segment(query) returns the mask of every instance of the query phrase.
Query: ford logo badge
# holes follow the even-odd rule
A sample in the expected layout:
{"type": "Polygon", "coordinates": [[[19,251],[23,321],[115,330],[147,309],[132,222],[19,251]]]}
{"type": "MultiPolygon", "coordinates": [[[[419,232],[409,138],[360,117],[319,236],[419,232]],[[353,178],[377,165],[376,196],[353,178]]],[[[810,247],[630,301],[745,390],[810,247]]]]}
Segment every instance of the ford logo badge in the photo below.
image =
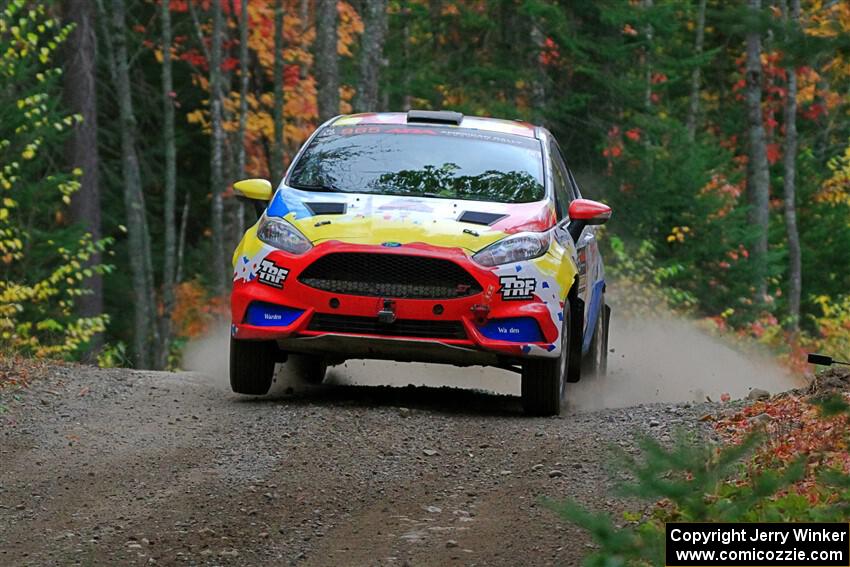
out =
{"type": "Polygon", "coordinates": [[[385,247],[400,247],[401,245],[401,243],[397,242],[383,242],[381,245],[385,247]]]}

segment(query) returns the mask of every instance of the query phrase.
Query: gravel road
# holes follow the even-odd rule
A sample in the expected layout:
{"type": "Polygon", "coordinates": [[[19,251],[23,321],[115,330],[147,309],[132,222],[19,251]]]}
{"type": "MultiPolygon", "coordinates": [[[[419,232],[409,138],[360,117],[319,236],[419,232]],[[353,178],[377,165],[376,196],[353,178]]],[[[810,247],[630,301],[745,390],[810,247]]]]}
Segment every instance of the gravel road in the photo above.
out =
{"type": "Polygon", "coordinates": [[[608,378],[569,386],[570,409],[558,418],[525,418],[520,413],[518,376],[501,370],[355,361],[332,369],[323,387],[298,387],[296,365],[281,365],[271,394],[254,400],[232,394],[227,383],[227,336],[214,336],[192,346],[186,361],[196,372],[166,373],[95,369],[81,366],[45,366],[24,389],[0,388],[0,565],[578,565],[590,547],[587,534],[559,520],[540,500],[572,498],[588,506],[618,514],[629,505],[614,498],[607,467],[614,445],[631,450],[636,433],[668,438],[678,428],[701,430],[700,416],[718,409],[705,398],[743,397],[752,386],[777,391],[800,385],[766,360],[740,354],[679,320],[617,322],[613,330],[608,378]]]}
{"type": "Polygon", "coordinates": [[[45,368],[24,390],[0,390],[0,565],[287,565],[577,565],[588,549],[589,538],[542,506],[539,499],[571,497],[596,508],[618,511],[625,505],[612,498],[606,469],[611,445],[630,446],[632,436],[642,430],[664,438],[677,426],[695,427],[706,406],[653,404],[627,408],[567,413],[559,418],[522,418],[516,397],[444,388],[329,385],[288,395],[282,385],[264,399],[247,399],[229,393],[218,380],[196,373],[162,373],[55,366],[45,368]]]}

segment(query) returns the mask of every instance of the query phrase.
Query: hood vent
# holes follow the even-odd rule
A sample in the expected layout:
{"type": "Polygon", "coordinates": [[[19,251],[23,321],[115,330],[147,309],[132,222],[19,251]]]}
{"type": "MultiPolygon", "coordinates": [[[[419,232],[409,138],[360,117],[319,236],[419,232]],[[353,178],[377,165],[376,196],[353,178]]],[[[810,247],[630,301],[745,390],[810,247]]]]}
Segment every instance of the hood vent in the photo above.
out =
{"type": "Polygon", "coordinates": [[[487,226],[490,226],[494,224],[498,221],[508,216],[509,215],[503,214],[473,211],[465,211],[457,219],[459,222],[463,222],[487,226]]]}
{"type": "Polygon", "coordinates": [[[315,215],[338,215],[345,214],[347,207],[347,203],[320,202],[307,203],[305,201],[304,205],[315,215]]]}

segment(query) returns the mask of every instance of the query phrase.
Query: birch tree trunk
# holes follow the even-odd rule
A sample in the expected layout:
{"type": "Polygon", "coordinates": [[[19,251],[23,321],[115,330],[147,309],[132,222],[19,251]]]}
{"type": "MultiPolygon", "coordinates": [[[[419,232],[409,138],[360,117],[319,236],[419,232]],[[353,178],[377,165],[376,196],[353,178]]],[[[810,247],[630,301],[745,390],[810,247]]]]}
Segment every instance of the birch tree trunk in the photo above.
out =
{"type": "MultiPolygon", "coordinates": [[[[240,47],[239,51],[240,71],[240,98],[237,136],[238,140],[237,153],[237,166],[240,179],[244,179],[246,175],[246,161],[245,138],[247,124],[248,106],[247,99],[250,81],[250,65],[248,39],[249,16],[248,9],[248,0],[241,0],[241,16],[239,20],[239,27],[240,47]]],[[[237,205],[237,215],[238,231],[237,238],[245,228],[245,204],[240,200],[237,205]]]]}
{"type": "Polygon", "coordinates": [[[212,0],[213,16],[213,26],[210,53],[210,100],[212,137],[211,141],[210,176],[212,201],[211,213],[212,237],[212,279],[216,296],[224,296],[227,292],[227,267],[225,262],[223,208],[223,144],[224,134],[222,120],[222,76],[221,69],[223,34],[223,18],[221,0],[212,0]]]}
{"type": "MultiPolygon", "coordinates": [[[[701,64],[698,64],[693,70],[691,76],[691,87],[686,125],[689,139],[692,143],[695,139],[697,119],[699,111],[699,103],[701,80],[701,64]]],[[[706,0],[699,0],[698,8],[696,36],[694,49],[695,55],[699,57],[703,53],[704,45],[706,0]]]]}
{"type": "Polygon", "coordinates": [[[546,103],[546,70],[540,60],[541,54],[544,48],[545,37],[536,19],[531,22],[531,26],[529,35],[532,46],[529,64],[534,70],[534,74],[531,86],[532,114],[533,120],[535,124],[544,125],[544,111],[546,103]]]}
{"type": "Polygon", "coordinates": [[[179,232],[177,251],[176,271],[175,282],[177,285],[183,281],[184,261],[184,256],[186,237],[190,205],[190,196],[187,192],[185,196],[184,204],[182,209],[179,232]]]}
{"type": "Polygon", "coordinates": [[[299,0],[299,16],[301,27],[302,34],[306,34],[309,29],[310,25],[309,24],[310,0],[299,0]]]}
{"type": "MultiPolygon", "coordinates": [[[[241,0],[241,17],[239,21],[240,47],[239,53],[240,69],[240,97],[239,114],[237,164],[240,177],[244,177],[246,172],[245,136],[247,123],[248,105],[247,99],[250,81],[250,68],[248,38],[249,15],[248,10],[248,0],[241,0]]],[[[240,202],[240,213],[243,208],[240,202]]]]}
{"type": "MultiPolygon", "coordinates": [[[[751,256],[754,268],[755,296],[756,304],[763,304],[766,293],[769,208],[769,173],[766,146],[766,136],[763,121],[761,98],[762,79],[760,31],[756,28],[748,32],[746,42],[746,94],[749,142],[748,181],[747,185],[750,208],[750,223],[757,232],[751,256]]],[[[759,18],[761,10],[761,0],[749,0],[749,8],[754,22],[759,18]]]]}
{"type": "Polygon", "coordinates": [[[317,0],[316,7],[316,75],[318,82],[318,105],[319,121],[323,122],[339,113],[339,77],[337,43],[338,41],[337,34],[338,16],[336,0],[317,0]]]}
{"type": "Polygon", "coordinates": [[[274,58],[273,81],[273,107],[274,135],[270,168],[272,185],[278,184],[283,175],[284,153],[284,90],[283,83],[284,61],[283,55],[284,41],[284,5],[283,0],[275,0],[274,27],[274,58]]]}
{"type": "Polygon", "coordinates": [[[163,134],[165,165],[165,182],[163,199],[164,235],[163,279],[162,286],[164,312],[160,322],[161,344],[157,366],[164,368],[167,364],[167,359],[171,337],[171,315],[174,305],[174,292],[176,265],[176,157],[174,103],[175,94],[173,88],[171,54],[172,36],[169,0],[162,0],[161,6],[162,32],[162,74],[163,134]]]}
{"type": "Polygon", "coordinates": [[[384,58],[383,51],[385,38],[387,30],[387,0],[371,0],[364,3],[364,31],[362,35],[359,68],[359,82],[355,104],[355,109],[359,112],[373,112],[378,110],[378,93],[380,73],[384,58]]]}
{"type": "MultiPolygon", "coordinates": [[[[797,115],[797,89],[796,70],[792,64],[787,69],[788,81],[784,112],[785,131],[784,166],[784,213],[789,253],[789,305],[790,327],[795,335],[799,330],[800,307],[802,279],[800,238],[797,224],[796,201],[796,162],[798,141],[796,121],[797,115]]],[[[790,19],[795,26],[799,21],[800,13],[800,0],[791,0],[790,19]]],[[[786,19],[789,11],[785,10],[786,19]]]]}
{"type": "Polygon", "coordinates": [[[156,309],[150,248],[150,238],[147,225],[144,197],[142,192],[139,162],[136,145],[136,122],[132,100],[126,41],[125,0],[113,0],[112,22],[113,26],[114,48],[113,77],[116,88],[120,118],[123,189],[127,220],[128,244],[133,290],[134,312],[134,352],[136,367],[150,369],[152,360],[151,346],[159,344],[156,320],[156,309]]]}
{"type": "Polygon", "coordinates": [[[402,110],[407,111],[411,109],[412,99],[410,92],[411,88],[410,71],[411,60],[410,49],[410,30],[411,10],[406,0],[401,0],[400,5],[400,12],[402,16],[402,42],[403,48],[402,53],[403,69],[404,69],[402,81],[403,91],[403,97],[402,110]]]}
{"type": "MultiPolygon", "coordinates": [[[[75,28],[68,38],[65,48],[64,81],[64,101],[69,110],[82,116],[82,122],[76,125],[65,146],[66,161],[71,168],[80,168],[83,173],[80,179],[80,189],[72,196],[70,211],[72,221],[84,227],[95,242],[101,238],[101,211],[99,185],[99,163],[97,147],[96,58],[95,12],[93,3],[88,0],[64,0],[63,11],[66,24],[74,24],[75,28]]],[[[92,293],[78,297],[76,304],[77,313],[84,318],[103,313],[103,284],[101,275],[96,273],[84,282],[92,293]]],[[[101,264],[101,253],[94,253],[89,264],[101,264]]],[[[99,335],[91,343],[91,351],[96,351],[102,340],[99,335]]]]}
{"type": "MultiPolygon", "coordinates": [[[[300,31],[302,35],[306,35],[309,31],[311,25],[310,16],[310,10],[311,4],[310,0],[299,0],[298,9],[300,24],[300,31]]],[[[299,65],[300,77],[302,80],[307,78],[311,70],[307,65],[299,65]]],[[[299,118],[298,117],[299,125],[303,119],[299,118]]]]}
{"type": "Polygon", "coordinates": [[[435,54],[440,52],[440,23],[442,12],[442,0],[428,0],[428,13],[430,21],[430,27],[432,42],[432,46],[435,54]]]}
{"type": "MultiPolygon", "coordinates": [[[[649,23],[644,30],[646,37],[646,47],[644,51],[644,63],[645,83],[644,104],[646,109],[649,110],[652,104],[652,47],[654,36],[653,26],[649,23]]],[[[643,0],[643,8],[648,11],[652,9],[654,5],[654,0],[643,0]]]]}

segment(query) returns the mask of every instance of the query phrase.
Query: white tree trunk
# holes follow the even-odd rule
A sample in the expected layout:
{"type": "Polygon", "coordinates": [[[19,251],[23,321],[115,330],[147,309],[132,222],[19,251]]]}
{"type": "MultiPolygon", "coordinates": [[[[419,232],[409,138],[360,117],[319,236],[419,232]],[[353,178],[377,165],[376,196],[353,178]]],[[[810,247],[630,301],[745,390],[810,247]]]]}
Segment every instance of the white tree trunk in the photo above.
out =
{"type": "MultiPolygon", "coordinates": [[[[644,104],[647,110],[651,109],[652,101],[652,47],[654,36],[653,26],[649,23],[645,28],[644,32],[646,36],[647,45],[644,51],[644,79],[645,83],[644,104]]],[[[653,8],[654,0],[643,0],[644,10],[649,10],[653,8]]]]}
{"type": "MultiPolygon", "coordinates": [[[[249,44],[248,44],[249,36],[248,32],[249,24],[248,0],[241,0],[241,16],[239,20],[240,47],[239,51],[240,71],[240,89],[239,122],[237,136],[237,165],[240,179],[245,178],[246,174],[246,159],[245,136],[247,126],[248,104],[247,98],[249,93],[250,75],[249,44]]],[[[245,204],[240,201],[237,206],[237,215],[238,233],[243,232],[245,225],[245,204]]]]}
{"type": "MultiPolygon", "coordinates": [[[[784,113],[784,118],[786,135],[784,153],[784,213],[789,253],[789,277],[788,296],[790,327],[793,333],[799,332],[799,325],[802,279],[801,256],[801,247],[797,223],[796,200],[796,161],[798,145],[796,120],[797,116],[797,89],[796,70],[792,64],[786,68],[788,79],[784,113]]],[[[790,20],[796,25],[799,21],[800,13],[800,0],[791,0],[790,20]]]]}
{"type": "Polygon", "coordinates": [[[339,77],[337,43],[338,39],[337,33],[338,17],[336,0],[317,0],[316,33],[316,74],[318,85],[318,109],[320,123],[338,114],[339,110],[339,77]]]}
{"type": "Polygon", "coordinates": [[[224,245],[223,198],[224,183],[223,174],[223,150],[224,134],[222,120],[222,76],[221,69],[223,34],[223,18],[221,0],[212,0],[213,16],[213,27],[210,54],[210,91],[211,125],[212,132],[211,147],[210,175],[212,202],[211,218],[212,238],[212,279],[216,295],[223,296],[227,293],[227,275],[229,271],[227,266],[224,245]]]}
{"type": "Polygon", "coordinates": [[[273,82],[273,109],[274,131],[270,169],[272,184],[278,184],[283,177],[284,155],[284,87],[283,83],[284,63],[284,0],[275,0],[274,31],[274,59],[273,82]]]}
{"type": "MultiPolygon", "coordinates": [[[[746,63],[746,95],[749,137],[748,181],[747,185],[750,208],[750,222],[756,232],[751,258],[754,268],[755,300],[758,305],[764,303],[767,289],[767,264],[769,209],[769,167],[767,158],[766,137],[763,121],[761,92],[762,88],[761,39],[759,29],[754,29],[747,34],[746,63]]],[[[761,0],[749,0],[749,7],[755,19],[761,15],[761,0]]]]}
{"type": "Polygon", "coordinates": [[[128,244],[128,253],[130,261],[134,308],[134,354],[136,367],[149,369],[153,358],[152,345],[159,345],[150,244],[136,143],[136,121],[133,107],[126,41],[126,25],[124,0],[112,0],[112,18],[114,45],[114,52],[109,48],[110,64],[117,95],[121,127],[121,145],[124,200],[127,218],[128,244]]]}
{"type": "Polygon", "coordinates": [[[378,94],[381,67],[383,66],[384,54],[383,55],[384,42],[387,30],[387,0],[370,0],[363,3],[364,19],[364,31],[361,38],[361,46],[359,66],[359,82],[357,95],[355,101],[355,107],[358,112],[374,112],[378,110],[379,98],[378,94]]]}
{"type": "Polygon", "coordinates": [[[165,165],[165,182],[163,202],[164,228],[163,282],[162,287],[164,312],[160,322],[161,344],[157,366],[166,367],[171,337],[171,315],[174,305],[174,292],[176,265],[176,156],[174,99],[171,54],[172,36],[169,0],[162,0],[161,8],[162,44],[163,61],[162,66],[163,130],[165,165]]]}
{"type": "MultiPolygon", "coordinates": [[[[699,112],[699,101],[701,81],[701,64],[698,64],[693,70],[691,76],[691,88],[686,125],[689,139],[692,143],[695,139],[697,120],[699,112]]],[[[706,6],[707,0],[699,0],[696,26],[697,25],[694,51],[697,56],[702,55],[704,46],[705,20],[706,6]]]]}

